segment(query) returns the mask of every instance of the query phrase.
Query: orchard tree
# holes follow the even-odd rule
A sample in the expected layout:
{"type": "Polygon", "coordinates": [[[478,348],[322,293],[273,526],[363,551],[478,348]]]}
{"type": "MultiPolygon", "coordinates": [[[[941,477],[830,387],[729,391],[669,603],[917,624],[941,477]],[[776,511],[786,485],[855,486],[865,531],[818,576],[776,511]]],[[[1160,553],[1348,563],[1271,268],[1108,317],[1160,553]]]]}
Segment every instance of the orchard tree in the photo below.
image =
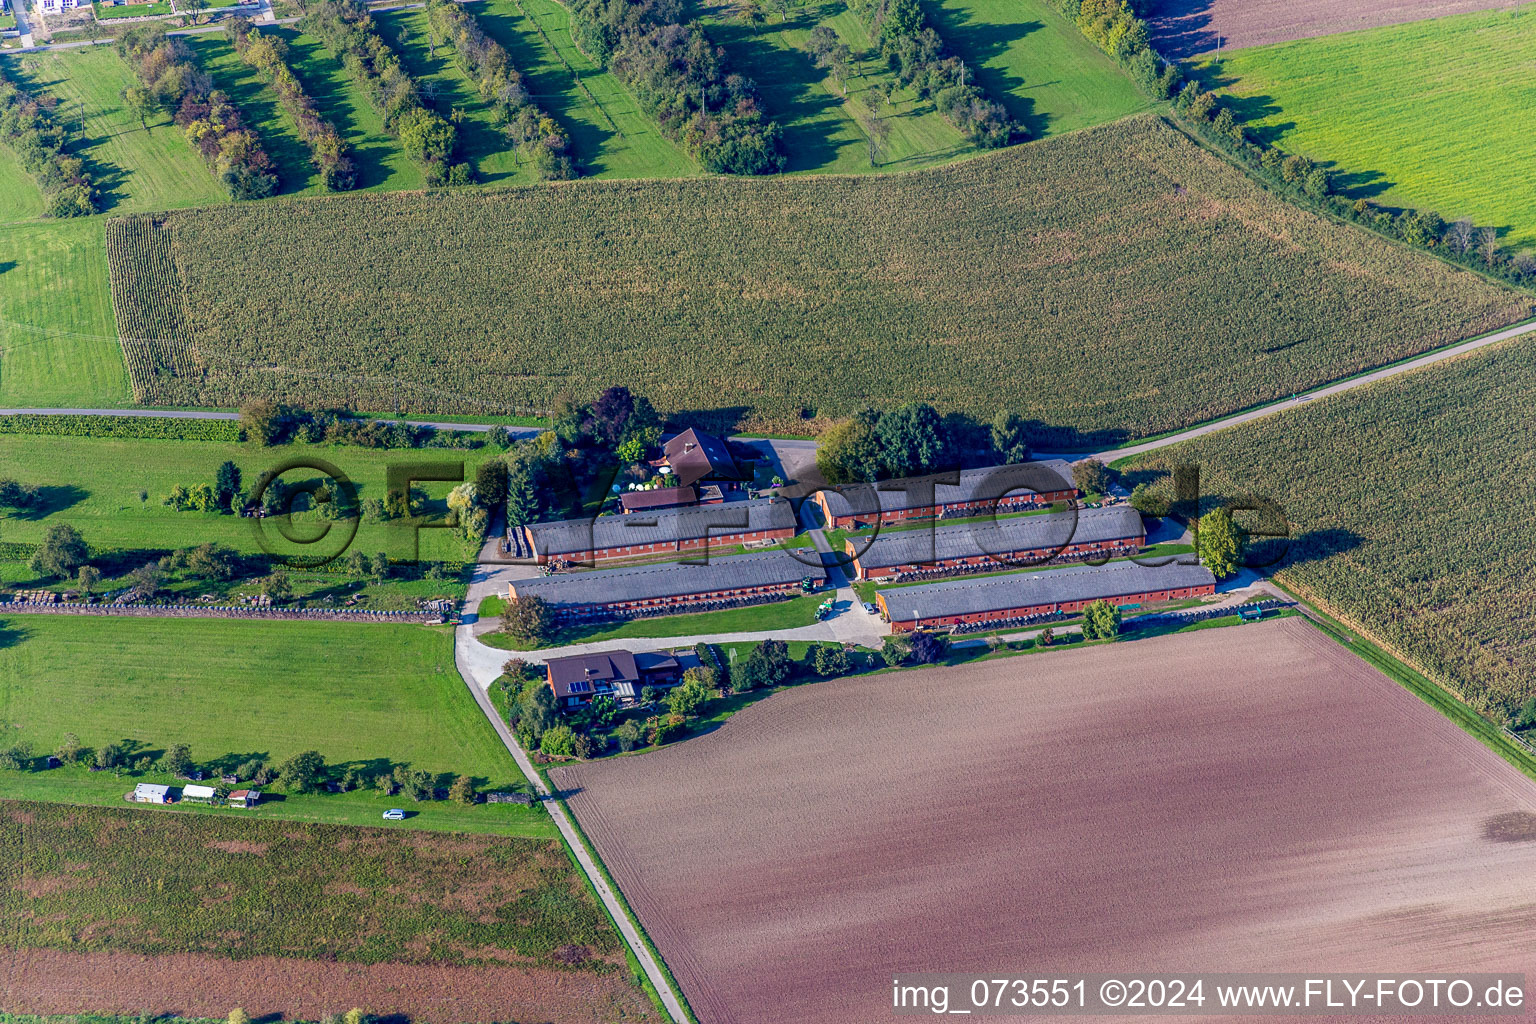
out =
{"type": "Polygon", "coordinates": [[[697,713],[713,696],[712,690],[696,677],[691,679],[685,678],[684,682],[668,695],[666,703],[673,713],[689,717],[697,713]]]}
{"type": "Polygon", "coordinates": [[[184,776],[189,774],[194,767],[189,745],[183,743],[179,743],[171,746],[161,760],[161,769],[175,776],[184,776]]]}
{"type": "Polygon", "coordinates": [[[218,507],[225,510],[230,510],[239,494],[242,482],[241,471],[233,461],[225,461],[218,467],[214,487],[218,507]]]}
{"type": "Polygon", "coordinates": [[[46,533],[43,541],[34,552],[29,562],[29,568],[39,576],[66,579],[74,575],[77,569],[89,561],[91,552],[89,547],[76,529],[66,523],[57,523],[50,527],[46,533]]]}
{"type": "Polygon", "coordinates": [[[311,750],[297,754],[282,764],[278,770],[278,779],[286,787],[292,791],[300,793],[308,793],[319,789],[323,781],[325,766],[324,758],[316,751],[311,750]]]}
{"type": "Polygon", "coordinates": [[[476,801],[476,793],[471,776],[461,774],[456,777],[449,790],[449,800],[462,805],[473,805],[476,801]]]}
{"type": "Polygon", "coordinates": [[[1197,552],[1200,562],[1219,579],[1224,579],[1236,573],[1246,553],[1247,539],[1246,533],[1233,518],[1229,510],[1223,507],[1202,516],[1198,521],[1196,534],[1197,552]]]}

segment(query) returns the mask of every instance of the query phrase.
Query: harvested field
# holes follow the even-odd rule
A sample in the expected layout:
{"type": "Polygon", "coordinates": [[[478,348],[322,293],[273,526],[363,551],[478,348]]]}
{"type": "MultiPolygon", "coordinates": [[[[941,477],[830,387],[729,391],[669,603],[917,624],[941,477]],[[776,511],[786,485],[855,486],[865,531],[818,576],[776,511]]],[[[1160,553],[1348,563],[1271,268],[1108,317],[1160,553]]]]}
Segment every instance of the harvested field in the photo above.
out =
{"type": "Polygon", "coordinates": [[[1471,11],[1509,8],[1529,0],[1414,0],[1188,0],[1163,0],[1149,19],[1154,45],[1168,58],[1184,58],[1216,51],[1218,35],[1224,51],[1441,17],[1471,11]]]}
{"type": "Polygon", "coordinates": [[[716,732],[652,754],[551,772],[705,1023],[884,1021],[892,970],[1330,970],[1487,969],[1531,971],[1536,843],[1508,840],[1536,806],[1536,784],[1298,618],[1051,654],[806,686],[774,696],[736,715],[716,732]]]}
{"type": "Polygon", "coordinates": [[[550,406],[561,395],[621,381],[669,412],[714,410],[732,426],[805,430],[805,420],[917,399],[990,417],[1002,406],[1040,423],[1032,439],[1041,446],[1110,443],[1185,426],[1518,320],[1530,313],[1531,299],[1281,201],[1153,116],[1140,116],[940,168],[890,176],[565,183],[549,187],[277,201],[167,214],[110,232],[113,296],[136,396],[149,404],[231,406],[257,394],[310,404],[460,413],[550,406]],[[150,271],[126,272],[145,252],[167,254],[150,271]]]}
{"type": "Polygon", "coordinates": [[[465,968],[391,964],[361,965],[264,957],[242,962],[238,967],[212,957],[184,954],[155,957],[121,953],[78,953],[44,950],[8,950],[0,971],[0,1002],[9,1012],[46,1014],[111,1013],[133,1017],[142,1013],[219,1018],[237,1004],[259,1019],[270,1013],[309,1021],[356,1005],[430,1024],[528,1020],[558,1024],[608,1024],[615,1021],[656,1021],[645,998],[619,975],[603,977],[510,967],[465,968]]]}

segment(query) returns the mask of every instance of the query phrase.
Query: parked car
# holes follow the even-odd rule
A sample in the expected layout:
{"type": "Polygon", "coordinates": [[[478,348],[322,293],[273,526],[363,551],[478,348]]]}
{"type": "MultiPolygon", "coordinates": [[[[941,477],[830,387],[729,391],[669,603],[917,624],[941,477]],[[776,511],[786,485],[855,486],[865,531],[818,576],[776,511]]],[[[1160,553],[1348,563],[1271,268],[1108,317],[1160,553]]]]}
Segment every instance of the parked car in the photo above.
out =
{"type": "Polygon", "coordinates": [[[405,819],[405,810],[396,808],[387,810],[382,815],[383,819],[391,821],[401,821],[405,819]]]}
{"type": "Polygon", "coordinates": [[[878,608],[873,602],[863,602],[862,607],[867,614],[874,615],[878,615],[878,608]]]}

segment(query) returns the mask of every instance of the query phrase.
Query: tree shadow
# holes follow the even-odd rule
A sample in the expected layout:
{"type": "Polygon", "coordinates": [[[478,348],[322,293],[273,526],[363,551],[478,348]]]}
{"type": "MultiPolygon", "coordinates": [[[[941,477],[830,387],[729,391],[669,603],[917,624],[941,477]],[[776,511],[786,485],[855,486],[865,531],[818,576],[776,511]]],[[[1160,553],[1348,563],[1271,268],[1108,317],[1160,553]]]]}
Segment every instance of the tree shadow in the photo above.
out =
{"type": "MultiPolygon", "coordinates": [[[[385,161],[398,151],[393,141],[386,136],[375,137],[354,119],[345,72],[329,55],[318,41],[303,37],[296,29],[281,26],[270,30],[289,44],[289,65],[305,91],[352,147],[351,155],[357,175],[357,189],[363,189],[385,183],[392,173],[385,161]]],[[[353,93],[359,103],[365,103],[360,93],[353,93]]]]}
{"type": "Polygon", "coordinates": [[[726,406],[715,409],[678,410],[667,414],[666,422],[669,429],[684,429],[688,427],[696,427],[709,432],[722,434],[734,432],[753,410],[750,406],[726,406]]]}
{"type": "Polygon", "coordinates": [[[986,96],[1002,104],[1011,118],[1023,125],[1031,138],[1040,138],[1049,130],[1049,116],[1036,112],[1034,98],[1022,94],[1027,90],[1043,88],[1058,83],[1050,82],[1026,83],[1025,79],[1006,68],[987,66],[987,61],[1006,52],[1012,44],[1045,27],[1041,21],[1031,21],[1003,24],[979,18],[975,12],[930,3],[924,6],[949,50],[963,59],[986,96]]]}
{"type": "Polygon", "coordinates": [[[31,635],[31,631],[22,626],[18,626],[7,620],[0,620],[0,650],[16,646],[22,643],[31,635]]]}
{"type": "Polygon", "coordinates": [[[43,485],[38,488],[38,500],[28,508],[11,510],[9,516],[18,520],[33,521],[39,520],[72,507],[89,496],[88,492],[74,485],[43,485]]]}
{"type": "MultiPolygon", "coordinates": [[[[251,761],[260,761],[264,764],[270,763],[270,751],[253,751],[241,754],[232,752],[208,759],[196,759],[198,766],[211,775],[218,776],[231,775],[241,765],[251,761]]],[[[247,778],[240,782],[249,782],[247,778]]]]}
{"type": "Polygon", "coordinates": [[[1214,30],[1211,9],[1214,0],[1163,0],[1147,16],[1148,28],[1156,49],[1169,59],[1185,59],[1214,51],[1218,43],[1218,33],[1214,30]]]}
{"type": "Polygon", "coordinates": [[[13,261],[0,261],[0,276],[16,268],[17,264],[13,261]]]}
{"type": "MultiPolygon", "coordinates": [[[[108,212],[125,197],[127,173],[119,166],[97,160],[90,151],[111,136],[87,134],[83,112],[78,105],[68,104],[55,109],[54,117],[72,132],[67,152],[81,159],[97,193],[100,212],[108,212]]],[[[33,71],[41,65],[29,68],[18,60],[8,64],[7,72],[18,87],[32,93],[36,96],[56,95],[50,87],[58,85],[63,80],[62,76],[44,81],[33,71]]],[[[154,121],[149,128],[159,125],[172,125],[168,117],[161,121],[154,121]]],[[[132,130],[147,130],[136,125],[132,130]]]]}
{"type": "MultiPolygon", "coordinates": [[[[257,133],[264,149],[273,160],[280,184],[280,194],[307,189],[314,171],[308,147],[294,132],[275,98],[250,65],[235,57],[222,63],[217,80],[218,87],[226,92],[250,128],[257,133]]],[[[221,57],[221,49],[234,52],[221,33],[183,37],[204,70],[221,57]]]]}

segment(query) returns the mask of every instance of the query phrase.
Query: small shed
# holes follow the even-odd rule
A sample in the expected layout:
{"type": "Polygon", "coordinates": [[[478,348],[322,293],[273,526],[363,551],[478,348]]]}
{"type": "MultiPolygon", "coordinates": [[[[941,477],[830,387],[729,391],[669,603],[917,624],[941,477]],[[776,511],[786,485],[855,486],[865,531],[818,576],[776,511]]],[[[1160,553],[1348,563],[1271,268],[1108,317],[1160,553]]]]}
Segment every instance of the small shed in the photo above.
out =
{"type": "Polygon", "coordinates": [[[216,793],[213,787],[201,785],[186,785],[182,791],[182,796],[185,800],[210,803],[214,800],[216,793]]]}
{"type": "Polygon", "coordinates": [[[261,795],[258,790],[251,789],[249,790],[238,790],[231,793],[227,799],[229,807],[242,808],[248,808],[256,806],[259,802],[261,795]]]}
{"type": "Polygon", "coordinates": [[[170,803],[169,795],[170,787],[163,785],[140,783],[135,786],[132,798],[134,802],[162,804],[170,803]]]}

